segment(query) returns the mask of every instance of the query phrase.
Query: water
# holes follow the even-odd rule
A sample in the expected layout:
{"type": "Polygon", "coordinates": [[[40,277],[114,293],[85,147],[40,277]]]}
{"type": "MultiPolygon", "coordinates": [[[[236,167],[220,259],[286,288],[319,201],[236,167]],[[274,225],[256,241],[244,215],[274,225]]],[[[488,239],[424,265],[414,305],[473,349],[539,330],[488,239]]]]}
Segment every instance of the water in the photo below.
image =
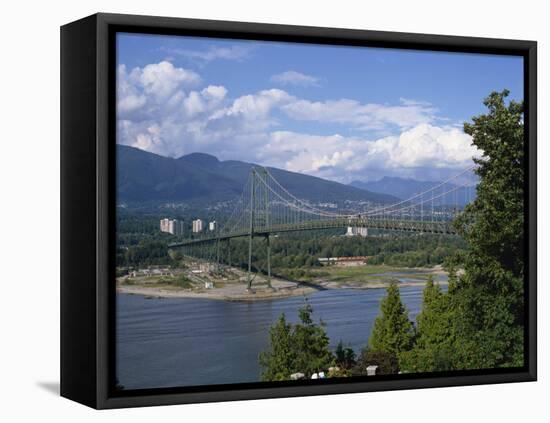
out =
{"type": "MultiPolygon", "coordinates": [[[[255,382],[260,381],[260,368],[258,364],[258,354],[269,347],[268,330],[271,324],[277,320],[281,313],[285,313],[287,320],[294,322],[298,321],[297,311],[304,303],[304,297],[294,297],[285,299],[253,302],[234,302],[200,299],[148,299],[138,295],[118,294],[117,301],[117,375],[120,384],[130,389],[255,382]]],[[[374,321],[379,311],[379,303],[385,294],[385,289],[372,289],[364,290],[341,289],[320,291],[306,296],[313,308],[315,320],[323,319],[333,349],[340,340],[358,352],[366,345],[374,321]]],[[[400,288],[402,299],[408,310],[411,319],[415,318],[421,307],[423,287],[413,286],[400,288]]]]}

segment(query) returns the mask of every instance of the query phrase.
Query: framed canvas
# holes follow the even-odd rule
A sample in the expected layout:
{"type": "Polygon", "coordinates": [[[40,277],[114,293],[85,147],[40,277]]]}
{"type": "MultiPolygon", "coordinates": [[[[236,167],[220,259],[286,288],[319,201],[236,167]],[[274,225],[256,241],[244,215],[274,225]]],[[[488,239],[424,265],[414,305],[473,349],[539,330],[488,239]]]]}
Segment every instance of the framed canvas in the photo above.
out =
{"type": "Polygon", "coordinates": [[[524,41],[107,14],[97,14],[61,27],[61,395],[95,408],[107,408],[452,386],[536,380],[536,42],[524,41]]]}

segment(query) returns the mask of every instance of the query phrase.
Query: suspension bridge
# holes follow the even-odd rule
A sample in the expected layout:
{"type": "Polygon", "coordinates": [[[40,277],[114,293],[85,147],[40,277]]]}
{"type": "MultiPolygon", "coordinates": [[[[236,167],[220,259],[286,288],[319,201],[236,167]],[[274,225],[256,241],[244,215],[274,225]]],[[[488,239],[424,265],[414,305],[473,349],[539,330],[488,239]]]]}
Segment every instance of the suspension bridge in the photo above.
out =
{"type": "Polygon", "coordinates": [[[344,228],[356,228],[439,234],[456,234],[451,221],[462,210],[458,205],[470,202],[475,187],[458,182],[462,176],[472,171],[473,167],[466,169],[450,178],[406,199],[390,204],[378,204],[369,209],[358,211],[351,210],[333,211],[294,196],[278,182],[265,167],[253,167],[241,194],[228,218],[214,230],[195,234],[190,238],[169,245],[170,249],[181,248],[186,255],[193,257],[205,257],[204,251],[208,249],[207,259],[220,263],[222,252],[227,252],[228,256],[227,263],[231,265],[230,239],[248,237],[248,290],[252,285],[252,255],[254,238],[264,238],[266,245],[267,273],[267,285],[271,287],[271,255],[270,236],[274,234],[344,228]]]}

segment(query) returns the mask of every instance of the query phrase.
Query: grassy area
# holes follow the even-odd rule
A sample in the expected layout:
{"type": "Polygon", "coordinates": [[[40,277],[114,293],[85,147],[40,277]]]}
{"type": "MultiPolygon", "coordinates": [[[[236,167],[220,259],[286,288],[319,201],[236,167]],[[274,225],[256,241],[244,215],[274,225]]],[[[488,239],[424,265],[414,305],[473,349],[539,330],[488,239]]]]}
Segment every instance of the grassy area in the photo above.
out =
{"type": "Polygon", "coordinates": [[[398,272],[401,270],[407,270],[409,269],[392,266],[382,265],[364,265],[360,266],[351,266],[347,267],[337,266],[328,266],[321,269],[327,272],[332,275],[343,277],[355,277],[364,275],[368,275],[379,274],[389,272],[398,272]]]}
{"type": "Polygon", "coordinates": [[[169,286],[186,289],[193,288],[192,282],[183,274],[181,274],[174,276],[155,276],[149,277],[127,278],[122,279],[120,283],[123,285],[132,286],[145,286],[149,285],[158,286],[169,286]]]}
{"type": "Polygon", "coordinates": [[[323,281],[341,283],[355,283],[353,284],[389,282],[395,277],[399,277],[401,273],[408,278],[421,280],[425,280],[427,275],[423,273],[415,274],[411,274],[409,268],[405,268],[385,265],[365,265],[361,266],[351,266],[347,267],[331,266],[312,268],[286,269],[277,269],[276,273],[291,280],[313,282],[323,280],[323,281]]]}
{"type": "Polygon", "coordinates": [[[330,266],[322,269],[324,276],[320,275],[319,277],[327,281],[343,283],[362,283],[388,281],[392,278],[390,277],[385,277],[380,275],[389,272],[398,272],[400,268],[382,265],[366,265],[362,266],[352,266],[348,267],[330,266]]]}
{"type": "Polygon", "coordinates": [[[166,278],[167,284],[170,285],[180,288],[188,289],[193,288],[193,284],[192,283],[185,275],[181,274],[173,278],[166,278]]]}

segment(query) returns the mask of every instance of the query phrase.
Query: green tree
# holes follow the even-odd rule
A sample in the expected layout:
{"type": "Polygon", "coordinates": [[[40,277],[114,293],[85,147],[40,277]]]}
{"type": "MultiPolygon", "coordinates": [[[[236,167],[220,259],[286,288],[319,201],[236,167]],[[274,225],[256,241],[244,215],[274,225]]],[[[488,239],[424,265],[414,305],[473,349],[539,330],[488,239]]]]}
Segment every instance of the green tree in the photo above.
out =
{"type": "Polygon", "coordinates": [[[262,376],[263,380],[268,381],[287,380],[291,374],[296,371],[296,354],[292,338],[292,325],[286,321],[284,312],[279,318],[276,324],[271,327],[269,332],[270,342],[270,350],[265,352],[261,352],[259,358],[259,363],[264,369],[262,376]]]}
{"type": "Polygon", "coordinates": [[[409,320],[407,310],[401,300],[398,285],[393,281],[387,289],[387,294],[381,302],[380,311],[380,315],[376,318],[372,332],[369,341],[369,350],[374,351],[391,353],[397,356],[401,353],[411,349],[413,341],[413,323],[409,320]]]}
{"type": "Polygon", "coordinates": [[[507,90],[487,96],[484,103],[489,112],[474,118],[464,126],[465,132],[472,136],[473,143],[482,153],[481,158],[475,160],[477,167],[475,171],[479,178],[476,198],[454,222],[458,232],[468,244],[469,248],[452,257],[445,257],[445,266],[449,274],[449,287],[447,295],[429,280],[425,290],[423,308],[417,319],[417,334],[412,351],[400,354],[400,366],[406,371],[433,371],[453,369],[473,369],[518,366],[523,365],[523,324],[524,236],[523,223],[524,146],[523,105],[512,100],[506,104],[507,90]],[[457,274],[457,267],[463,267],[462,275],[457,274]]]}
{"type": "Polygon", "coordinates": [[[439,285],[434,283],[432,275],[429,275],[423,294],[423,301],[422,310],[417,317],[417,326],[414,347],[410,350],[400,354],[399,359],[401,370],[408,372],[422,372],[451,370],[453,366],[453,346],[454,342],[453,319],[454,315],[450,296],[443,293],[439,285]]]}
{"type": "Polygon", "coordinates": [[[260,352],[259,363],[263,367],[262,380],[267,381],[288,380],[293,373],[302,372],[308,378],[314,373],[327,370],[334,362],[334,358],[329,348],[329,340],[322,322],[316,325],[311,316],[314,309],[307,303],[299,311],[300,322],[294,325],[287,323],[283,313],[279,319],[270,329],[270,349],[265,352],[260,352]]]}
{"type": "Polygon", "coordinates": [[[476,172],[480,179],[475,200],[455,222],[457,230],[466,240],[470,247],[464,256],[464,274],[459,278],[453,297],[457,312],[455,317],[457,337],[457,351],[461,368],[481,368],[523,365],[523,332],[524,230],[524,143],[523,104],[511,101],[507,105],[505,99],[510,93],[506,90],[500,93],[494,92],[486,98],[484,103],[488,109],[487,113],[473,118],[472,122],[464,125],[465,132],[472,136],[473,143],[482,153],[482,157],[475,160],[477,164],[476,172]]]}
{"type": "Polygon", "coordinates": [[[296,324],[293,331],[293,340],[296,351],[297,358],[296,363],[298,369],[309,377],[314,373],[328,369],[334,363],[334,358],[329,348],[329,339],[327,335],[322,321],[318,324],[314,323],[311,317],[313,310],[311,305],[307,304],[299,310],[299,316],[301,323],[296,324]]]}

